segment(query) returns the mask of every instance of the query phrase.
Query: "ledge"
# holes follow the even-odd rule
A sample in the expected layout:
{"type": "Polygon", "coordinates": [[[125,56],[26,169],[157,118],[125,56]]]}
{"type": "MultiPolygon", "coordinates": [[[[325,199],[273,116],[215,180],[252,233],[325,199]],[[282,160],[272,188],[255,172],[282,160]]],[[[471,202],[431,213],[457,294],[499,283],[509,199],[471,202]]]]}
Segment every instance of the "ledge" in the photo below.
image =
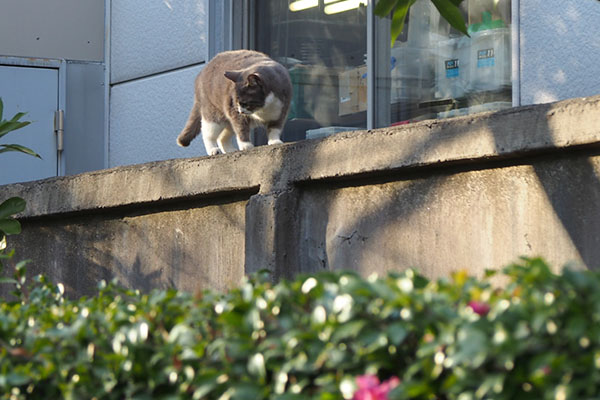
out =
{"type": "Polygon", "coordinates": [[[24,183],[0,186],[0,199],[18,195],[28,201],[28,209],[20,216],[26,218],[98,210],[192,198],[208,198],[238,192],[269,194],[283,191],[296,184],[313,181],[346,179],[390,173],[398,174],[405,170],[460,163],[485,162],[495,159],[517,159],[530,154],[600,144],[600,96],[568,100],[556,103],[515,108],[495,113],[486,113],[444,120],[432,120],[399,127],[341,133],[327,138],[274,146],[262,146],[249,151],[209,157],[171,160],[115,168],[77,175],[24,183]]]}

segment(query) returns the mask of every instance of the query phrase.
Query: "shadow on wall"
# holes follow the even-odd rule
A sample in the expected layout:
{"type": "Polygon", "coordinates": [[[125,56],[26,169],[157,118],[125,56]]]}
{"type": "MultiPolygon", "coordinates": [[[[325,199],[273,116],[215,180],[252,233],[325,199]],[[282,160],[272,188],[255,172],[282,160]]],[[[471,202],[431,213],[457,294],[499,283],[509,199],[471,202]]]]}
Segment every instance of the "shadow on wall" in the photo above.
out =
{"type": "MultiPolygon", "coordinates": [[[[466,268],[478,274],[484,268],[498,268],[522,255],[556,258],[558,262],[572,261],[594,269],[600,267],[597,252],[600,247],[600,235],[592,235],[600,230],[600,209],[594,205],[600,203],[600,179],[590,156],[596,156],[568,150],[559,154],[540,154],[520,159],[517,164],[499,159],[479,166],[443,166],[422,171],[368,178],[359,181],[308,183],[302,185],[296,222],[299,256],[293,271],[312,272],[322,269],[353,269],[365,274],[415,266],[430,276],[445,274],[453,270],[466,268]],[[575,259],[565,261],[564,249],[571,249],[575,259]]],[[[486,119],[488,131],[498,154],[503,154],[509,146],[503,115],[514,111],[509,110],[486,119]]],[[[515,132],[523,135],[536,134],[537,140],[549,144],[553,144],[552,108],[549,104],[534,125],[536,132],[515,132]]],[[[430,136],[412,146],[413,152],[428,151],[449,142],[430,136]]],[[[315,158],[304,161],[309,165],[315,158]]],[[[461,135],[470,135],[467,129],[461,135]]],[[[281,276],[290,276],[283,270],[281,276]]]]}
{"type": "MultiPolygon", "coordinates": [[[[555,214],[561,223],[580,256],[585,267],[597,270],[600,266],[600,260],[598,252],[600,248],[600,235],[593,234],[600,231],[600,210],[598,206],[600,199],[600,180],[596,166],[592,162],[591,155],[565,155],[564,162],[553,167],[539,163],[534,164],[534,171],[555,214]]],[[[553,142],[552,134],[553,128],[549,123],[553,113],[547,113],[546,119],[538,122],[537,128],[542,132],[547,132],[546,140],[549,144],[553,142]]],[[[493,129],[494,138],[497,144],[501,142],[502,134],[493,129]]]]}
{"type": "Polygon", "coordinates": [[[141,212],[112,211],[92,216],[61,217],[60,222],[49,219],[23,221],[23,233],[11,241],[17,250],[17,256],[28,257],[35,260],[49,260],[49,265],[30,264],[27,272],[32,276],[43,272],[53,280],[64,284],[68,295],[90,295],[96,292],[98,283],[102,280],[109,281],[116,277],[123,285],[146,292],[154,288],[179,288],[193,293],[204,289],[225,290],[238,285],[243,272],[245,200],[225,203],[213,198],[210,202],[190,202],[159,210],[145,209],[141,212]]]}

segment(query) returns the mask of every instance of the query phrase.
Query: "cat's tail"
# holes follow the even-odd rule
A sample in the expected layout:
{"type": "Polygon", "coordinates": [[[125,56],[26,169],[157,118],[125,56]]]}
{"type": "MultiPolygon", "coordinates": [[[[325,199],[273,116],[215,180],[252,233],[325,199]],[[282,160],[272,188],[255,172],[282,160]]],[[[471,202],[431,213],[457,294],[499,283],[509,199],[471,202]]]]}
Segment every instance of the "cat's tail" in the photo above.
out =
{"type": "Polygon", "coordinates": [[[177,144],[183,147],[187,147],[194,138],[200,133],[201,129],[201,125],[202,120],[199,100],[196,98],[193,106],[185,126],[177,138],[177,144]]]}

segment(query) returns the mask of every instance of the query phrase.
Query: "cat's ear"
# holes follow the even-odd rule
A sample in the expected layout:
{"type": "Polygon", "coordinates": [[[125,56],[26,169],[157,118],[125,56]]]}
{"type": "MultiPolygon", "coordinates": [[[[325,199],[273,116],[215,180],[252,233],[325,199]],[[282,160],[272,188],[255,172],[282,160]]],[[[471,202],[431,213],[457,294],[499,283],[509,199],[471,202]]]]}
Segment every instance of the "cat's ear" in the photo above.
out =
{"type": "Polygon", "coordinates": [[[256,86],[261,84],[262,80],[260,77],[257,73],[251,73],[247,78],[247,80],[250,86],[256,86]]]}
{"type": "Polygon", "coordinates": [[[240,76],[240,72],[238,71],[226,71],[224,74],[225,77],[230,80],[234,82],[238,82],[240,76]]]}

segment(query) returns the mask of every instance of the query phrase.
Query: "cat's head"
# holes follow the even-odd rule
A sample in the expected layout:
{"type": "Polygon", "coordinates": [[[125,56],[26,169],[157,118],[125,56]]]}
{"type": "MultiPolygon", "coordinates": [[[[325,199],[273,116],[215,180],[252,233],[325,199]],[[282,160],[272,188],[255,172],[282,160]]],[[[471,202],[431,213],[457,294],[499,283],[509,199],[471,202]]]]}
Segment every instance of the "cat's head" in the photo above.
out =
{"type": "Polygon", "coordinates": [[[246,73],[239,71],[225,71],[225,77],[235,83],[235,103],[234,105],[238,111],[243,114],[251,114],[257,110],[264,106],[266,94],[262,79],[258,73],[246,73]]]}

